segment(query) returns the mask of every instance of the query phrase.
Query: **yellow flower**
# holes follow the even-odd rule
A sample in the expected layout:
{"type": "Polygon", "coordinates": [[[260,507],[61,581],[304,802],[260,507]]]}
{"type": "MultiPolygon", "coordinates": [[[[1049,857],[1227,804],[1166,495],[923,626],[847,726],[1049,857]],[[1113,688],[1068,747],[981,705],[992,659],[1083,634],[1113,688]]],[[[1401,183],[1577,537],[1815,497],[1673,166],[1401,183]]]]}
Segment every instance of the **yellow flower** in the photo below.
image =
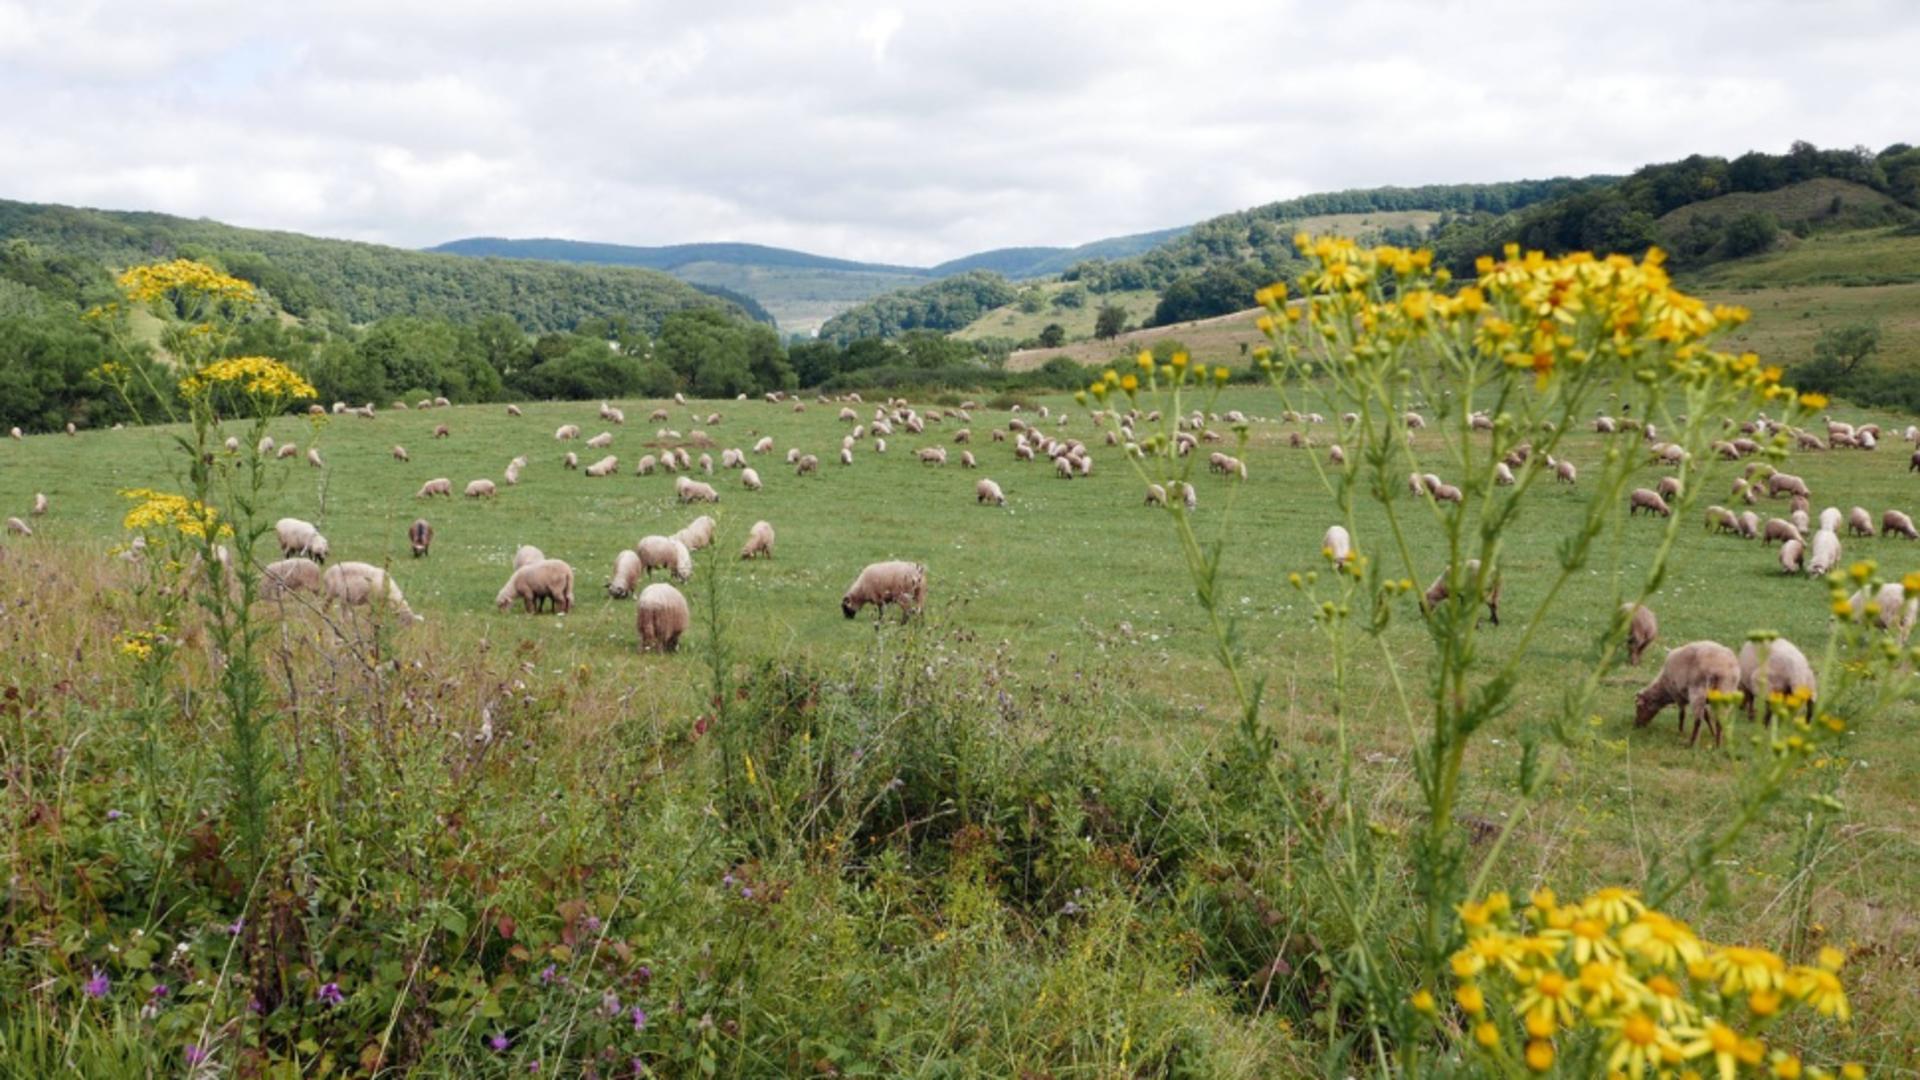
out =
{"type": "Polygon", "coordinates": [[[1744,946],[1727,946],[1708,957],[1709,968],[1724,994],[1777,989],[1783,984],[1786,966],[1779,956],[1768,950],[1744,946]]]}
{"type": "Polygon", "coordinates": [[[1686,963],[1701,959],[1704,954],[1703,945],[1687,925],[1658,911],[1643,910],[1637,918],[1619,933],[1621,944],[1631,953],[1662,968],[1681,969],[1686,963]]]}
{"type": "Polygon", "coordinates": [[[1137,391],[1139,386],[1139,379],[1135,376],[1130,374],[1123,377],[1121,381],[1121,389],[1127,393],[1131,394],[1137,391]]]}
{"type": "Polygon", "coordinates": [[[1689,1060],[1704,1056],[1711,1056],[1722,1080],[1734,1080],[1740,1060],[1743,1041],[1738,1033],[1717,1021],[1708,1021],[1704,1028],[1690,1033],[1694,1036],[1692,1040],[1680,1047],[1682,1055],[1689,1060]]]}
{"type": "Polygon", "coordinates": [[[1657,1071],[1667,1056],[1682,1056],[1682,1050],[1674,1036],[1646,1014],[1636,1012],[1619,1023],[1607,1062],[1608,1070],[1624,1071],[1631,1077],[1639,1078],[1651,1068],[1657,1071]]]}
{"type": "Polygon", "coordinates": [[[1213,373],[1216,384],[1223,385],[1228,382],[1231,374],[1229,369],[1224,366],[1216,366],[1213,373]]]}
{"type": "Polygon", "coordinates": [[[1593,892],[1581,905],[1583,912],[1591,916],[1604,919],[1609,925],[1617,926],[1624,925],[1647,910],[1637,891],[1620,887],[1606,887],[1593,892]]]}
{"type": "Polygon", "coordinates": [[[1492,1022],[1483,1021],[1475,1025],[1473,1032],[1475,1040],[1481,1047],[1491,1049],[1499,1044],[1500,1039],[1499,1030],[1492,1022]]]}
{"type": "MultiPolygon", "coordinates": [[[[1850,1021],[1851,1011],[1844,987],[1835,971],[1827,967],[1806,967],[1798,966],[1790,970],[1785,981],[1785,989],[1796,998],[1807,1003],[1822,1015],[1831,1017],[1845,1023],[1850,1021]]],[[[1823,954],[1823,966],[1826,958],[1823,954]]]]}
{"type": "Polygon", "coordinates": [[[1151,372],[1154,366],[1154,360],[1151,352],[1147,350],[1143,350],[1136,356],[1136,364],[1144,371],[1151,372]]]}
{"type": "Polygon", "coordinates": [[[1436,1003],[1433,995],[1429,990],[1422,988],[1414,993],[1410,999],[1410,1004],[1417,1012],[1428,1015],[1433,1015],[1436,1011],[1436,1003]]]}
{"type": "Polygon", "coordinates": [[[196,396],[217,385],[236,385],[255,398],[291,401],[316,397],[317,392],[314,387],[285,364],[267,357],[254,356],[223,359],[209,364],[179,381],[183,395],[196,396]]]}
{"type": "Polygon", "coordinates": [[[1517,1009],[1530,1020],[1538,1015],[1551,1023],[1570,1025],[1573,1019],[1573,996],[1575,988],[1561,972],[1554,970],[1541,972],[1519,999],[1517,1009]]]}
{"type": "MultiPolygon", "coordinates": [[[[122,496],[143,501],[126,514],[122,526],[129,531],[146,532],[173,529],[188,537],[199,539],[205,538],[207,528],[217,522],[218,515],[216,511],[184,496],[159,492],[148,489],[130,489],[119,492],[122,496]]],[[[222,536],[232,536],[231,528],[221,523],[217,533],[222,536]]]]}
{"type": "Polygon", "coordinates": [[[1809,410],[1818,410],[1827,408],[1829,404],[1828,396],[1817,393],[1804,393],[1799,396],[1799,405],[1809,410]]]}
{"type": "Polygon", "coordinates": [[[1524,1054],[1525,1062],[1529,1069],[1536,1072],[1544,1072],[1551,1068],[1555,1059],[1555,1053],[1551,1042],[1541,1039],[1533,1039],[1528,1042],[1524,1054]]]}
{"type": "Polygon", "coordinates": [[[185,259],[177,259],[170,262],[149,264],[130,268],[119,276],[118,285],[131,299],[145,303],[172,293],[198,295],[211,299],[245,304],[254,301],[255,293],[253,285],[201,263],[185,259]]]}
{"type": "Polygon", "coordinates": [[[1455,990],[1455,1000],[1463,1012],[1470,1016],[1478,1016],[1484,1012],[1486,1004],[1484,994],[1476,984],[1464,983],[1455,990]]]}

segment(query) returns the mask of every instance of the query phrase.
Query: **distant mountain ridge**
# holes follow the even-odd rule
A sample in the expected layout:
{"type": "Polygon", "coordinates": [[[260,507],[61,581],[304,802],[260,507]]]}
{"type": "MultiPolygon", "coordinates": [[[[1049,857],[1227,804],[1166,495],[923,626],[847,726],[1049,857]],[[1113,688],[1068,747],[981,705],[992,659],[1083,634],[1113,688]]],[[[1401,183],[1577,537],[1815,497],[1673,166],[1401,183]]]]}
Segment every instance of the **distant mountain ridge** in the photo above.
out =
{"type": "Polygon", "coordinates": [[[873,263],[817,255],[796,250],[742,242],[721,242],[642,246],[548,238],[515,239],[496,237],[472,237],[450,241],[425,250],[435,253],[635,266],[667,271],[697,263],[734,263],[796,268],[921,275],[928,272],[921,268],[873,263]]]}

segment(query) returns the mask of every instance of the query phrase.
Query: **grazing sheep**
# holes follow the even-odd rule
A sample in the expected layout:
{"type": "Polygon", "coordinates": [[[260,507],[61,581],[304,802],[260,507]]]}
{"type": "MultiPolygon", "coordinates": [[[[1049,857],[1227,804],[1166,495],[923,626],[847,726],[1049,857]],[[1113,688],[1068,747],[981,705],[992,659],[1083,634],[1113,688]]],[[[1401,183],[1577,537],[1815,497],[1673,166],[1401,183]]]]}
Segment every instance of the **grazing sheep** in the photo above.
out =
{"type": "Polygon", "coordinates": [[[351,607],[385,605],[404,622],[415,623],[423,622],[425,618],[412,612],[406,603],[399,587],[382,568],[362,562],[343,562],[328,568],[321,579],[329,607],[337,601],[351,607]]]}
{"type": "Polygon", "coordinates": [[[839,454],[839,461],[844,466],[850,466],[853,462],[853,455],[851,449],[843,447],[839,454]]]}
{"type": "Polygon", "coordinates": [[[1842,521],[1842,516],[1837,507],[1829,507],[1822,510],[1819,517],[1820,529],[1838,532],[1842,521]]]}
{"type": "Polygon", "coordinates": [[[570,565],[561,560],[545,559],[516,569],[496,597],[496,606],[504,610],[517,599],[527,613],[537,613],[545,608],[561,614],[570,611],[574,597],[574,576],[570,565]]]}
{"type": "Polygon", "coordinates": [[[448,425],[440,424],[435,427],[431,436],[436,439],[441,439],[449,437],[450,431],[448,425]]]}
{"type": "Polygon", "coordinates": [[[1709,694],[1732,694],[1739,689],[1741,678],[1739,661],[1731,649],[1712,641],[1697,641],[1682,646],[1669,653],[1657,678],[1636,694],[1635,727],[1646,727],[1666,706],[1675,705],[1681,708],[1680,727],[1683,731],[1689,714],[1695,720],[1689,747],[1696,744],[1702,723],[1708,724],[1714,735],[1716,748],[1721,743],[1722,729],[1712,712],[1709,694]]]}
{"type": "Polygon", "coordinates": [[[656,570],[665,570],[676,579],[684,582],[691,578],[693,571],[692,555],[688,545],[677,537],[650,535],[642,538],[635,546],[634,551],[638,559],[641,572],[648,577],[656,570]]]}
{"type": "Polygon", "coordinates": [[[6,528],[9,533],[30,538],[33,534],[33,530],[23,521],[17,517],[8,517],[6,521],[6,528]]]}
{"type": "Polygon", "coordinates": [[[680,541],[691,551],[698,551],[710,545],[713,541],[716,523],[711,516],[702,515],[675,534],[674,538],[680,541]]]}
{"type": "Polygon", "coordinates": [[[584,471],[588,477],[604,477],[613,475],[617,468],[618,458],[613,455],[608,455],[588,466],[584,471]]]}
{"type": "Polygon", "coordinates": [[[640,652],[675,653],[679,641],[690,625],[691,617],[685,597],[671,584],[654,583],[642,590],[637,603],[637,630],[640,641],[640,652]]]}
{"type": "Polygon", "coordinates": [[[43,516],[49,511],[50,505],[47,496],[43,493],[36,493],[34,497],[31,513],[34,516],[43,516]]]}
{"type": "Polygon", "coordinates": [[[1163,507],[1167,505],[1167,494],[1165,488],[1158,484],[1148,483],[1144,505],[1151,506],[1159,506],[1163,507]]]}
{"type": "Polygon", "coordinates": [[[437,495],[452,497],[452,484],[449,478],[436,478],[428,481],[423,485],[416,494],[416,498],[426,498],[437,495]]]}
{"type": "Polygon", "coordinates": [[[1740,513],[1738,520],[1738,534],[1741,538],[1750,540],[1759,538],[1761,527],[1759,516],[1753,510],[1740,513]]]}
{"type": "Polygon", "coordinates": [[[410,526],[407,534],[413,557],[428,557],[433,537],[432,526],[424,519],[416,519],[410,526]]]}
{"type": "Polygon", "coordinates": [[[1429,477],[1428,487],[1429,493],[1435,501],[1461,504],[1464,500],[1464,494],[1459,487],[1449,484],[1432,482],[1433,478],[1429,477]]]}
{"type": "Polygon", "coordinates": [[[1849,510],[1847,522],[1847,530],[1849,535],[1862,535],[1868,537],[1872,537],[1876,535],[1870,513],[1863,507],[1855,506],[1849,510]]]}
{"type": "Polygon", "coordinates": [[[310,448],[306,454],[306,459],[311,468],[325,468],[325,462],[316,448],[310,448]]]}
{"type": "Polygon", "coordinates": [[[944,466],[948,460],[945,449],[941,447],[927,447],[917,451],[918,460],[923,464],[944,466]]]}
{"type": "Polygon", "coordinates": [[[622,550],[617,554],[613,573],[604,587],[611,598],[625,598],[632,594],[643,571],[641,557],[633,550],[622,550]]]}
{"type": "Polygon", "coordinates": [[[1347,462],[1346,455],[1342,447],[1338,443],[1329,447],[1329,465],[1337,467],[1341,467],[1345,466],[1347,462]]]}
{"type": "Polygon", "coordinates": [[[1892,632],[1900,644],[1904,645],[1920,610],[1920,596],[1909,598],[1903,585],[1897,581],[1883,585],[1870,599],[1865,588],[1855,592],[1849,600],[1855,618],[1871,617],[1880,628],[1892,632]]]}
{"type": "Polygon", "coordinates": [[[1599,415],[1593,422],[1593,432],[1604,434],[1613,434],[1617,432],[1618,428],[1614,419],[1605,415],[1599,415]]]}
{"type": "MultiPolygon", "coordinates": [[[[1429,613],[1452,596],[1448,580],[1449,575],[1443,572],[1429,587],[1423,598],[1423,608],[1429,613]]],[[[1487,589],[1484,599],[1488,609],[1489,619],[1493,626],[1499,626],[1498,609],[1501,581],[1496,573],[1487,589]]],[[[1464,564],[1462,580],[1467,583],[1477,582],[1480,576],[1480,560],[1470,559],[1464,564]]]]}
{"type": "Polygon", "coordinates": [[[1349,532],[1342,526],[1337,524],[1329,527],[1323,535],[1321,553],[1337,566],[1345,567],[1356,555],[1349,532]]]}
{"type": "Polygon", "coordinates": [[[770,436],[759,438],[753,447],[753,453],[757,455],[771,452],[774,446],[774,440],[770,436]]]}
{"type": "Polygon", "coordinates": [[[1916,532],[1914,524],[1909,515],[1897,510],[1888,510],[1883,513],[1881,521],[1881,530],[1883,534],[1896,535],[1915,540],[1920,540],[1920,532],[1916,532]]]}
{"type": "Polygon", "coordinates": [[[1668,517],[1672,514],[1669,506],[1659,494],[1649,489],[1637,488],[1630,495],[1630,517],[1644,510],[1662,517],[1668,517]]]}
{"type": "Polygon", "coordinates": [[[1802,540],[1795,539],[1784,542],[1779,553],[1779,562],[1783,573],[1796,574],[1803,570],[1805,545],[1802,540]]]}
{"type": "Polygon", "coordinates": [[[585,444],[588,448],[597,450],[607,448],[613,440],[612,433],[603,432],[588,439],[585,444]]]}
{"type": "Polygon", "coordinates": [[[886,561],[866,566],[843,596],[841,608],[846,619],[853,619],[861,607],[875,605],[880,619],[884,619],[886,605],[893,604],[899,608],[903,620],[923,609],[926,598],[926,569],[924,565],[902,561],[886,561]]]}
{"type": "Polygon", "coordinates": [[[1761,538],[1763,544],[1769,544],[1794,540],[1804,541],[1805,538],[1793,522],[1776,518],[1766,522],[1761,538]]]}
{"type": "Polygon", "coordinates": [[[1495,463],[1495,485],[1500,486],[1513,486],[1516,482],[1515,476],[1510,466],[1504,462],[1495,463]]]}
{"type": "Polygon", "coordinates": [[[506,412],[509,417],[519,417],[523,415],[521,410],[517,405],[511,404],[506,405],[506,412]]]}
{"type": "Polygon", "coordinates": [[[298,449],[297,444],[291,443],[281,445],[276,451],[275,456],[276,460],[282,460],[293,457],[298,453],[298,449]]]}
{"type": "Polygon", "coordinates": [[[317,563],[304,558],[286,558],[264,566],[260,584],[260,596],[267,600],[279,600],[289,593],[298,591],[321,592],[323,568],[317,563]]]}
{"type": "Polygon", "coordinates": [[[1807,561],[1807,575],[1812,576],[1822,576],[1831,571],[1838,562],[1841,554],[1841,545],[1838,535],[1831,530],[1822,529],[1814,533],[1809,546],[1809,555],[1807,561]]]}
{"type": "Polygon", "coordinates": [[[1572,485],[1577,484],[1577,468],[1571,461],[1561,460],[1554,464],[1556,482],[1572,485]]]}
{"type": "Polygon", "coordinates": [[[477,479],[466,485],[465,494],[467,498],[492,498],[496,496],[497,489],[493,481],[486,479],[477,479]]]}
{"type": "Polygon", "coordinates": [[[391,453],[394,460],[402,462],[410,462],[410,456],[406,448],[396,443],[391,449],[391,453]]]}
{"type": "Polygon", "coordinates": [[[652,475],[656,470],[659,463],[655,456],[651,454],[646,454],[639,459],[634,475],[652,475]]]}
{"type": "Polygon", "coordinates": [[[1739,520],[1731,511],[1718,505],[1707,507],[1706,514],[1706,527],[1709,531],[1731,533],[1737,533],[1739,529],[1739,520]]]}
{"type": "Polygon", "coordinates": [[[1407,428],[1411,430],[1425,429],[1426,422],[1423,416],[1416,412],[1409,411],[1403,414],[1403,420],[1407,428]]]}
{"type": "Polygon", "coordinates": [[[17,426],[12,426],[9,433],[11,438],[17,441],[23,440],[24,436],[21,428],[17,426]]]}
{"type": "Polygon", "coordinates": [[[1788,519],[1803,536],[1812,531],[1807,513],[1804,509],[1794,509],[1788,519]]]}
{"type": "Polygon", "coordinates": [[[976,482],[975,491],[977,504],[990,504],[1001,507],[1006,506],[1006,498],[1001,488],[994,480],[983,478],[976,482]]]}
{"type": "Polygon", "coordinates": [[[1661,477],[1656,486],[1656,492],[1664,499],[1678,499],[1681,494],[1681,483],[1678,477],[1661,477]]]}
{"type": "Polygon", "coordinates": [[[749,468],[744,468],[741,473],[741,479],[744,487],[750,491],[758,491],[762,489],[762,482],[756,470],[749,468]]]}
{"type": "Polygon", "coordinates": [[[511,486],[517,486],[520,476],[521,470],[524,466],[524,459],[517,458],[509,463],[504,471],[504,481],[511,486]]]}
{"type": "Polygon", "coordinates": [[[717,503],[720,498],[716,490],[707,484],[683,476],[677,478],[675,487],[678,501],[683,504],[695,502],[717,503]]]}
{"type": "Polygon", "coordinates": [[[802,453],[798,447],[790,447],[786,457],[786,463],[790,465],[796,464],[800,459],[802,453]]]}
{"type": "Polygon", "coordinates": [[[532,545],[522,545],[517,548],[510,565],[514,571],[544,560],[546,557],[540,549],[532,545]]]}
{"type": "Polygon", "coordinates": [[[1804,481],[1797,476],[1774,471],[1767,479],[1767,497],[1778,497],[1784,494],[1801,496],[1810,498],[1810,492],[1804,481]]]}
{"type": "Polygon", "coordinates": [[[1626,616],[1628,632],[1627,644],[1629,665],[1637,667],[1646,649],[1656,640],[1658,629],[1657,620],[1652,610],[1644,605],[1629,602],[1621,605],[1626,616]]]}
{"type": "Polygon", "coordinates": [[[1791,695],[1805,691],[1806,718],[1812,720],[1817,685],[1813,670],[1803,652],[1785,638],[1775,638],[1762,646],[1750,641],[1744,644],[1738,655],[1739,683],[1743,706],[1749,719],[1755,718],[1755,699],[1767,697],[1776,692],[1791,695]],[[1764,668],[1761,662],[1764,647],[1764,668]]]}
{"type": "Polygon", "coordinates": [[[288,517],[278,520],[275,525],[275,531],[279,546],[286,557],[301,556],[308,557],[319,563],[325,563],[329,553],[328,541],[312,524],[302,520],[288,517]]]}
{"type": "Polygon", "coordinates": [[[77,435],[77,426],[72,422],[68,422],[65,426],[65,433],[71,437],[77,435]]]}
{"type": "Polygon", "coordinates": [[[749,560],[761,557],[772,558],[774,553],[775,533],[770,523],[765,521],[757,521],[750,530],[747,540],[740,554],[741,560],[749,560]]]}
{"type": "Polygon", "coordinates": [[[1178,485],[1184,509],[1189,512],[1197,511],[1197,491],[1194,485],[1182,482],[1178,485]]]}
{"type": "Polygon", "coordinates": [[[817,456],[810,454],[805,454],[798,458],[795,464],[795,472],[797,476],[817,475],[819,464],[817,456]]]}
{"type": "Polygon", "coordinates": [[[579,438],[581,428],[576,424],[565,424],[556,429],[554,437],[557,441],[568,441],[579,438]]]}
{"type": "Polygon", "coordinates": [[[224,442],[223,446],[226,452],[231,453],[237,453],[240,448],[240,442],[238,438],[230,435],[224,442]]]}

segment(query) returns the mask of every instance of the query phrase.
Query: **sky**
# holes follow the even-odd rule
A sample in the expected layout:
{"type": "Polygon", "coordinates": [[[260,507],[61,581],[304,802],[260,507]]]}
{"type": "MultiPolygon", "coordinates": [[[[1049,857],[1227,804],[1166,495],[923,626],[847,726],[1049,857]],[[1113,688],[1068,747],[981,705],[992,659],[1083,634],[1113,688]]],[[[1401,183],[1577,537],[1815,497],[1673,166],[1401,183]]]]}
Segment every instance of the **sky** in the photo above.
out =
{"type": "Polygon", "coordinates": [[[216,218],[230,223],[418,247],[466,236],[554,237],[636,244],[742,240],[865,260],[922,265],[993,247],[1070,244],[1169,226],[1316,190],[1616,172],[1693,153],[1783,152],[1797,138],[1828,147],[1920,141],[1920,4],[1913,0],[1524,2],[1002,2],[849,4],[588,0],[339,0],[300,4],[229,0],[0,0],[0,197],[216,218]]]}

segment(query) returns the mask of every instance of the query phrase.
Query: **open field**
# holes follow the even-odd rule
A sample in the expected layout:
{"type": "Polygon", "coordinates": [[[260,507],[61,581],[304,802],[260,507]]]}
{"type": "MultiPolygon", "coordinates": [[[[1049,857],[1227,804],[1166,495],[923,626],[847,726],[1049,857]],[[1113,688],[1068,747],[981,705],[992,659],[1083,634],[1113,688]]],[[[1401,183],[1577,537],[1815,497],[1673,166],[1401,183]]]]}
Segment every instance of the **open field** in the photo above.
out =
{"type": "MultiPolygon", "coordinates": [[[[674,504],[671,476],[633,477],[633,461],[658,447],[648,402],[624,402],[625,427],[601,425],[587,403],[531,405],[516,420],[496,405],[330,418],[317,432],[304,417],[275,421],[274,437],[322,448],[327,470],[288,460],[269,512],[314,520],[331,539],[334,558],[388,563],[426,624],[397,637],[397,656],[520,657],[529,695],[567,695],[583,709],[551,765],[501,763],[493,779],[509,785],[570,784],[571,753],[600,753],[601,727],[630,714],[654,725],[681,725],[701,707],[704,584],[717,567],[735,658],[851,666],[907,645],[900,632],[842,619],[837,598],[865,562],[894,557],[924,561],[932,579],[929,630],[960,656],[979,652],[1063,701],[1096,682],[1130,752],[1197,770],[1217,746],[1227,699],[1164,516],[1140,505],[1140,486],[1116,451],[1101,446],[1084,412],[1058,398],[1035,402],[1071,417],[1063,433],[1087,439],[1099,464],[1093,477],[1064,483],[986,438],[1010,416],[979,408],[971,421],[979,472],[960,469],[953,420],[839,467],[837,405],[700,402],[670,408],[674,428],[708,430],[719,449],[773,435],[777,452],[751,460],[767,484],[757,495],[720,472],[718,565],[702,561],[690,587],[697,623],[678,657],[636,656],[632,604],[599,593],[615,553],[644,534],[673,532],[701,511],[674,504]],[[520,542],[575,565],[578,607],[568,616],[529,616],[491,606],[520,542]],[[551,434],[561,422],[614,433],[621,475],[597,480],[559,467],[563,446],[551,434]],[[515,453],[532,460],[521,483],[491,501],[412,499],[423,480],[495,478],[515,453]],[[762,518],[779,530],[777,558],[758,564],[732,561],[748,525],[762,518]],[[417,514],[431,519],[438,535],[429,559],[407,557],[404,530],[417,514]],[[781,462],[788,446],[822,456],[821,477],[799,479],[781,462]],[[971,484],[982,475],[1001,482],[1009,509],[976,506],[971,484]],[[957,464],[935,469],[913,461],[915,446],[946,444],[957,464]],[[392,444],[407,445],[412,463],[393,461],[392,444]]],[[[1612,675],[1600,699],[1591,742],[1555,756],[1558,776],[1518,829],[1497,874],[1521,889],[1548,882],[1564,894],[1643,875],[1647,862],[1715,823],[1737,774],[1738,724],[1729,751],[1689,750],[1666,720],[1634,731],[1631,699],[1667,647],[1702,637],[1736,644],[1751,628],[1774,628],[1814,652],[1828,627],[1824,585],[1777,573],[1772,550],[1704,532],[1690,519],[1678,531],[1676,567],[1655,602],[1663,635],[1647,668],[1612,675]]],[[[1920,923],[1906,899],[1920,884],[1920,751],[1910,735],[1920,714],[1908,706],[1859,728],[1848,748],[1845,824],[1821,859],[1814,912],[1828,940],[1857,947],[1849,981],[1860,1018],[1847,1054],[1912,1066],[1920,1020],[1909,990],[1920,951],[1920,923]]],[[[1202,534],[1226,524],[1225,588],[1281,743],[1316,770],[1335,760],[1334,736],[1324,722],[1335,690],[1305,599],[1286,574],[1316,568],[1321,531],[1335,516],[1302,451],[1286,449],[1286,425],[1253,424],[1245,485],[1199,473],[1202,534]]],[[[178,488],[166,469],[164,428],[39,437],[0,445],[0,514],[23,513],[37,490],[54,503],[31,539],[5,538],[6,549],[57,567],[109,566],[128,487],[178,488]]],[[[1572,590],[1532,644],[1518,700],[1469,762],[1463,816],[1498,823],[1512,804],[1515,736],[1588,662],[1616,598],[1615,575],[1596,570],[1572,590]]],[[[1690,895],[1679,912],[1722,940],[1779,940],[1794,810],[1781,806],[1736,858],[1732,905],[1707,914],[1690,895]]],[[[1353,752],[1383,829],[1412,822],[1411,735],[1394,720],[1383,675],[1366,667],[1346,698],[1353,752]]],[[[1920,481],[1906,470],[1906,448],[1892,438],[1880,452],[1815,454],[1793,462],[1823,504],[1920,511],[1920,481]]],[[[1505,610],[1527,612],[1580,503],[1576,493],[1549,487],[1504,537],[1505,610]]],[[[1625,520],[1603,559],[1632,581],[1660,530],[1658,520],[1625,520]]],[[[1418,673],[1430,644],[1409,597],[1385,639],[1396,660],[1418,673]]],[[[1920,545],[1879,538],[1847,542],[1846,559],[1874,558],[1895,574],[1920,567],[1920,545]]],[[[1413,576],[1424,584],[1442,569],[1432,522],[1412,513],[1413,576]]],[[[1268,392],[1233,388],[1218,404],[1263,418],[1279,411],[1268,392]]],[[[1576,434],[1562,455],[1587,467],[1605,450],[1599,436],[1576,434]]],[[[1732,466],[1721,465],[1702,490],[1720,502],[1732,466]]],[[[1483,630],[1484,649],[1497,655],[1509,628],[1483,630]]],[[[1381,522],[1361,518],[1359,543],[1373,548],[1381,522]]],[[[31,638],[14,635],[0,649],[32,649],[31,638]]]]}
{"type": "Polygon", "coordinates": [[[1151,317],[1158,303],[1159,295],[1154,289],[1127,290],[1101,294],[1088,293],[1084,304],[1078,308],[1052,306],[1051,298],[1064,290],[1067,284],[1055,281],[1025,287],[1038,287],[1050,301],[1042,311],[1031,313],[1023,312],[1017,302],[992,309],[952,336],[967,339],[1002,337],[1025,340],[1037,337],[1048,324],[1060,323],[1070,342],[1093,338],[1098,311],[1105,304],[1116,304],[1128,311],[1128,325],[1137,325],[1151,317]]]}
{"type": "Polygon", "coordinates": [[[1017,371],[1035,369],[1053,358],[1063,356],[1079,364],[1097,366],[1128,358],[1162,340],[1172,339],[1183,343],[1193,356],[1211,363],[1242,364],[1246,362],[1247,351],[1264,340],[1253,324],[1259,312],[1250,309],[1213,318],[1132,331],[1107,341],[1083,341],[1055,349],[1029,349],[1012,352],[1007,365],[1009,370],[1017,371]]]}

